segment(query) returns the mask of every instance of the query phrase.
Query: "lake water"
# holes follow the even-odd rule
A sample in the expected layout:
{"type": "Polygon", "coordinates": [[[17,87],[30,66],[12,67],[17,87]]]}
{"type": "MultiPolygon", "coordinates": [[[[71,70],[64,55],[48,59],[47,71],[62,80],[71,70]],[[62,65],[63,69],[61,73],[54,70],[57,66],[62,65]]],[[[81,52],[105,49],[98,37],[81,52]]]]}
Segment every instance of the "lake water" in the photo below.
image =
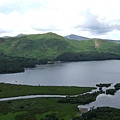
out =
{"type": "Polygon", "coordinates": [[[98,61],[82,62],[56,63],[54,64],[40,65],[35,68],[30,69],[26,69],[24,73],[6,74],[0,74],[0,82],[3,82],[15,84],[19,84],[36,85],[40,85],[63,86],[94,86],[98,83],[118,83],[120,80],[120,61],[118,60],[110,60],[108,61],[98,61]]]}
{"type": "MultiPolygon", "coordinates": [[[[82,62],[56,63],[54,64],[40,65],[35,68],[30,69],[26,69],[24,73],[6,74],[0,74],[0,82],[10,83],[15,84],[37,85],[41,85],[60,86],[90,86],[94,87],[97,83],[113,83],[112,85],[117,84],[115,83],[120,83],[120,60],[109,60],[107,61],[98,61],[82,62]]],[[[114,96],[102,94],[97,97],[96,101],[87,105],[80,107],[84,107],[89,108],[93,106],[97,107],[106,106],[118,108],[120,108],[120,102],[119,104],[120,96],[120,91],[118,91],[114,96]]]]}
{"type": "Polygon", "coordinates": [[[115,108],[119,108],[120,110],[120,90],[118,91],[117,91],[115,95],[111,95],[101,94],[96,98],[96,101],[89,104],[84,105],[80,105],[77,107],[84,108],[88,108],[89,109],[94,106],[95,108],[99,107],[103,107],[107,106],[115,108]]]}

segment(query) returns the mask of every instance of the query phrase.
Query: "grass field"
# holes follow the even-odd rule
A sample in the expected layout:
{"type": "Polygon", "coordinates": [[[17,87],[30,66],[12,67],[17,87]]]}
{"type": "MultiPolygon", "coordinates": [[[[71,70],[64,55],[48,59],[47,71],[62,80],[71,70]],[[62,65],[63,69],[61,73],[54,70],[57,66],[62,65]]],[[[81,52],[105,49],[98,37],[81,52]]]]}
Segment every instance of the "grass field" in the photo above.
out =
{"type": "MultiPolygon", "coordinates": [[[[77,106],[78,104],[65,103],[61,103],[57,102],[62,98],[35,98],[33,99],[25,99],[0,102],[0,120],[43,120],[48,119],[55,120],[51,117],[67,120],[69,120],[77,114],[78,114],[78,110],[77,106]]],[[[49,94],[60,95],[73,95],[87,92],[92,90],[94,88],[90,87],[76,87],[58,86],[33,86],[19,85],[7,84],[1,83],[0,86],[0,96],[1,98],[6,97],[18,96],[23,95],[44,94],[51,95],[49,94]]]]}
{"type": "Polygon", "coordinates": [[[94,88],[92,87],[81,87],[69,86],[71,87],[67,86],[32,86],[24,85],[8,84],[0,83],[0,98],[10,97],[17,96],[32,95],[75,95],[87,92],[92,90],[94,88]]]}
{"type": "Polygon", "coordinates": [[[56,114],[56,116],[60,119],[69,120],[77,114],[78,112],[77,104],[71,104],[67,103],[67,104],[58,103],[58,102],[60,98],[38,98],[34,99],[30,99],[20,100],[1,102],[0,103],[0,120],[38,120],[45,119],[46,115],[56,114]]]}

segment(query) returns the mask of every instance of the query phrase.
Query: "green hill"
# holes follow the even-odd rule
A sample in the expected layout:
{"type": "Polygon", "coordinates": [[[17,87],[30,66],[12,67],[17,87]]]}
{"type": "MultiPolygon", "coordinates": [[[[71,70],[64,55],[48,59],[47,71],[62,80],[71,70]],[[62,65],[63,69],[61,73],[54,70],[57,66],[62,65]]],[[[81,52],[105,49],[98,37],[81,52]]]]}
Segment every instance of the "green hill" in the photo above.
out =
{"type": "Polygon", "coordinates": [[[120,59],[120,44],[118,43],[97,39],[85,40],[86,41],[68,40],[68,39],[54,33],[47,33],[45,34],[40,34],[26,35],[13,37],[5,38],[0,38],[0,73],[6,73],[23,72],[25,67],[26,68],[31,67],[35,67],[36,64],[44,64],[49,63],[47,62],[51,60],[54,61],[54,60],[61,61],[78,61],[103,60],[120,59]]]}
{"type": "Polygon", "coordinates": [[[72,51],[71,52],[75,50],[75,48],[68,40],[61,36],[57,35],[53,33],[47,33],[45,34],[29,35],[25,35],[23,36],[4,39],[0,39],[0,51],[4,53],[5,54],[14,56],[18,56],[28,58],[47,59],[46,58],[52,59],[58,55],[65,52],[70,51],[72,51]]]}
{"type": "Polygon", "coordinates": [[[110,42],[103,40],[97,40],[93,39],[84,41],[79,41],[75,40],[71,41],[59,35],[52,33],[47,33],[45,34],[37,34],[20,36],[7,38],[0,38],[0,51],[1,55],[3,52],[5,55],[21,57],[27,58],[42,59],[53,59],[62,54],[69,52],[71,53],[88,52],[98,51],[99,53],[102,52],[107,52],[118,54],[120,51],[120,45],[116,43],[110,42]]]}

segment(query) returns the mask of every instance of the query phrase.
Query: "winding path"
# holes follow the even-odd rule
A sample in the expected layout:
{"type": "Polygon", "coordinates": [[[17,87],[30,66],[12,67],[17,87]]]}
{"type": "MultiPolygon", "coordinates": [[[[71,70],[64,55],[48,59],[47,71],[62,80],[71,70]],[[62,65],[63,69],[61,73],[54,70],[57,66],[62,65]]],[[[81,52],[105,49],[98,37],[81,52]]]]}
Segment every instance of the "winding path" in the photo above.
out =
{"type": "Polygon", "coordinates": [[[47,98],[47,97],[51,98],[49,97],[54,98],[64,98],[68,95],[26,95],[28,96],[23,96],[15,97],[5,98],[1,98],[0,101],[6,101],[15,100],[24,99],[37,98],[47,98]]]}

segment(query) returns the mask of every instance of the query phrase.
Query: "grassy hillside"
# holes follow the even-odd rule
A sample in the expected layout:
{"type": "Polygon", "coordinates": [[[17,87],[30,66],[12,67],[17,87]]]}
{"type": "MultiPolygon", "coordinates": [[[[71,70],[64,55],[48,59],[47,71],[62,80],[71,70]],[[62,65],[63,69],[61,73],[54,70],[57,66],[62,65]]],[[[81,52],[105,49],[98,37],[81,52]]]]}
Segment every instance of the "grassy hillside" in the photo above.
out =
{"type": "Polygon", "coordinates": [[[29,58],[46,59],[53,59],[62,54],[68,52],[74,53],[90,51],[89,52],[95,51],[102,52],[118,53],[117,54],[120,52],[120,45],[116,43],[110,42],[103,40],[98,40],[92,39],[94,40],[79,41],[75,40],[71,41],[66,38],[63,37],[53,33],[47,33],[45,34],[27,35],[14,37],[8,38],[0,38],[0,51],[1,55],[3,53],[7,55],[21,57],[29,58]]]}
{"type": "Polygon", "coordinates": [[[1,44],[0,43],[0,48],[1,52],[2,52],[9,55],[24,57],[33,58],[43,59],[47,58],[51,59],[62,53],[66,52],[67,51],[73,51],[75,49],[68,40],[65,39],[65,38],[55,34],[51,33],[46,33],[48,34],[29,35],[21,36],[19,37],[9,38],[2,40],[0,40],[1,44]]]}

